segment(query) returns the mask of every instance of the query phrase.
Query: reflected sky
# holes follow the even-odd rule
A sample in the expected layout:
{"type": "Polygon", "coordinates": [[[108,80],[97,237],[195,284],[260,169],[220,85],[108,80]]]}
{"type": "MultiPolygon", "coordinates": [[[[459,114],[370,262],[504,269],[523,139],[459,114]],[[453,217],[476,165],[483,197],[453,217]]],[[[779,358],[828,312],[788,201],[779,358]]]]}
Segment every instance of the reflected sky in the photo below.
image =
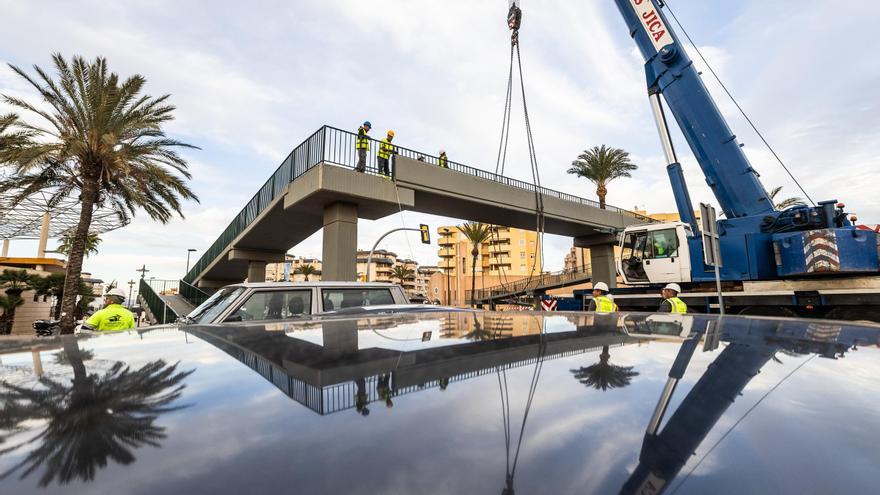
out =
{"type": "MultiPolygon", "coordinates": [[[[513,482],[517,493],[618,493],[644,462],[645,432],[684,340],[680,335],[705,329],[705,320],[693,319],[675,330],[648,324],[643,317],[597,321],[592,315],[514,318],[507,322],[479,312],[476,326],[491,329],[491,339],[469,339],[475,325],[472,314],[420,315],[397,324],[373,318],[342,324],[344,336],[326,334],[324,327],[290,325],[231,333],[210,328],[110,335],[79,341],[79,348],[92,352],[95,366],[120,360],[135,369],[159,358],[194,372],[186,377],[180,401],[190,407],[163,413],[156,421],[166,434],[159,446],[141,446],[131,464],[107,463],[90,483],[79,480],[39,488],[39,473],[20,481],[16,475],[0,480],[0,493],[220,493],[293,491],[299,493],[501,493],[519,435],[532,383],[536,383],[513,482]],[[345,390],[346,407],[317,414],[239,358],[252,355],[259,351],[272,366],[272,375],[326,390],[345,390]],[[606,345],[611,363],[638,371],[627,386],[601,391],[582,385],[570,371],[598,363],[606,345]],[[358,376],[370,389],[367,416],[348,404],[356,401],[358,376]],[[389,374],[391,408],[376,389],[383,374],[389,374]],[[509,419],[512,447],[505,446],[505,417],[509,419]],[[492,364],[478,373],[472,369],[473,361],[492,364]],[[288,350],[269,335],[295,343],[288,350]],[[305,348],[309,360],[295,360],[305,348]]],[[[664,488],[669,493],[855,493],[880,476],[877,440],[880,352],[875,345],[863,345],[839,359],[780,352],[776,341],[765,363],[740,392],[733,390],[722,412],[664,488]]],[[[724,381],[709,374],[710,365],[734,344],[754,349],[768,345],[768,336],[803,341],[808,330],[746,321],[729,325],[716,350],[704,352],[701,340],[670,398],[659,432],[661,436],[678,410],[696,400],[689,394],[703,377],[724,381]]],[[[37,387],[31,352],[1,354],[1,379],[37,387]]],[[[45,374],[70,380],[72,372],[51,364],[53,350],[41,352],[45,374]]],[[[25,451],[0,455],[0,473],[21,461],[25,451]]],[[[824,333],[825,341],[849,338],[846,328],[824,333]]],[[[5,439],[13,443],[29,433],[22,431],[5,439]]]]}

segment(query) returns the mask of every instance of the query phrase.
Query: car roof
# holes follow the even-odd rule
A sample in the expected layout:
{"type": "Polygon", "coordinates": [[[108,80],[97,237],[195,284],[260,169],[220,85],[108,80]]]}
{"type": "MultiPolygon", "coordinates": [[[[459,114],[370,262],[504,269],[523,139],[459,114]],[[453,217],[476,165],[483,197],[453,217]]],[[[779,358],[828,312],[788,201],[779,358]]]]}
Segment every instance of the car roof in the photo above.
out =
{"type": "Polygon", "coordinates": [[[362,282],[340,281],[311,281],[307,282],[259,282],[232,284],[228,287],[266,288],[280,288],[313,287],[323,288],[328,287],[353,288],[363,287],[364,288],[378,288],[397,287],[397,284],[382,282],[362,282]]]}
{"type": "Polygon", "coordinates": [[[435,311],[383,315],[370,313],[263,324],[168,327],[93,336],[1,341],[0,392],[15,405],[2,431],[6,452],[0,459],[0,493],[93,493],[102,491],[152,493],[287,491],[293,486],[303,493],[490,493],[513,487],[518,493],[642,493],[650,485],[656,493],[778,493],[873,493],[880,471],[877,454],[876,399],[880,393],[880,327],[833,321],[679,315],[453,311],[440,307],[435,311]],[[654,412],[663,412],[652,431],[654,412]]]}

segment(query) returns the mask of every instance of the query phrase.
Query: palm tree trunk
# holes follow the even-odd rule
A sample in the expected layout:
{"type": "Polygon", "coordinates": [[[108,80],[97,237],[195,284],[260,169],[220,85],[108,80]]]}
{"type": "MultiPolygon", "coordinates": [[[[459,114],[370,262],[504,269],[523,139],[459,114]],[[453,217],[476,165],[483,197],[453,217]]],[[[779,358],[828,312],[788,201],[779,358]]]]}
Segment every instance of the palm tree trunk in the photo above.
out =
{"type": "Polygon", "coordinates": [[[61,334],[72,334],[75,327],[75,317],[74,312],[76,304],[78,283],[80,279],[85,249],[85,245],[92,219],[94,205],[97,199],[98,193],[97,178],[84,178],[81,196],[81,211],[79,221],[72,240],[67,266],[61,306],[61,334]]]}
{"type": "Polygon", "coordinates": [[[603,184],[599,184],[597,187],[597,195],[599,200],[599,204],[601,209],[606,209],[606,203],[607,187],[603,184]]]}
{"type": "Polygon", "coordinates": [[[472,251],[473,264],[472,262],[472,275],[471,306],[475,308],[476,307],[475,300],[475,273],[477,260],[479,251],[478,250],[476,242],[472,251]]]}

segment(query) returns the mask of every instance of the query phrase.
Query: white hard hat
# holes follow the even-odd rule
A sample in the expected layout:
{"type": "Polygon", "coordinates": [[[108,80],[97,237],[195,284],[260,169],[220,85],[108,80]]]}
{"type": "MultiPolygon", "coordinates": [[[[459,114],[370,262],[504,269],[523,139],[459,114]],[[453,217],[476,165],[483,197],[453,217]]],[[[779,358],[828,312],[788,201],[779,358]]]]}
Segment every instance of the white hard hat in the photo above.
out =
{"type": "Polygon", "coordinates": [[[440,150],[439,151],[440,154],[444,154],[447,152],[443,149],[442,149],[440,150]]]}
{"type": "Polygon", "coordinates": [[[105,295],[105,297],[111,296],[116,297],[122,298],[124,300],[126,297],[126,292],[119,288],[113,288],[108,291],[105,295]]]}
{"type": "Polygon", "coordinates": [[[675,293],[679,293],[681,292],[681,288],[678,284],[674,283],[670,283],[663,288],[677,292],[675,293]]]}
{"type": "Polygon", "coordinates": [[[593,290],[600,290],[605,292],[609,292],[609,288],[607,284],[603,282],[598,282],[593,286],[593,290]]]}

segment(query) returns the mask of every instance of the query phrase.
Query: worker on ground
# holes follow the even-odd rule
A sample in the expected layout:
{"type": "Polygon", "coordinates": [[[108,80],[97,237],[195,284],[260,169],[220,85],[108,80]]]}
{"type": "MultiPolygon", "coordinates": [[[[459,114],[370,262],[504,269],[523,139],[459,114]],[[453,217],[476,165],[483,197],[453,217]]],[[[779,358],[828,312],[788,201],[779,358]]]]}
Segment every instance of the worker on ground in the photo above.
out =
{"type": "Polygon", "coordinates": [[[448,168],[448,159],[445,150],[440,150],[439,152],[439,156],[438,163],[441,168],[448,168]]]}
{"type": "Polygon", "coordinates": [[[687,314],[687,305],[677,296],[681,291],[681,287],[675,283],[670,283],[661,290],[661,294],[663,299],[657,311],[664,313],[683,314],[687,314]]]}
{"type": "Polygon", "coordinates": [[[377,159],[379,169],[379,173],[389,179],[390,177],[389,160],[393,154],[396,154],[396,148],[391,143],[395,134],[393,130],[388,130],[386,137],[381,141],[377,159]]]}
{"type": "Polygon", "coordinates": [[[358,161],[355,169],[359,172],[365,172],[366,166],[366,159],[368,151],[370,147],[370,139],[367,134],[371,129],[371,124],[369,121],[365,121],[358,129],[356,144],[356,148],[358,155],[358,161]]]}
{"type": "Polygon", "coordinates": [[[95,313],[87,319],[84,325],[85,329],[101,331],[114,331],[130,329],[135,327],[135,322],[133,313],[121,305],[126,299],[126,293],[122,289],[116,288],[112,288],[105,294],[104,301],[105,307],[95,313]]]}
{"type": "Polygon", "coordinates": [[[594,285],[591,299],[588,311],[602,313],[609,313],[617,311],[617,306],[608,296],[610,291],[608,285],[604,282],[599,282],[594,285]]]}

